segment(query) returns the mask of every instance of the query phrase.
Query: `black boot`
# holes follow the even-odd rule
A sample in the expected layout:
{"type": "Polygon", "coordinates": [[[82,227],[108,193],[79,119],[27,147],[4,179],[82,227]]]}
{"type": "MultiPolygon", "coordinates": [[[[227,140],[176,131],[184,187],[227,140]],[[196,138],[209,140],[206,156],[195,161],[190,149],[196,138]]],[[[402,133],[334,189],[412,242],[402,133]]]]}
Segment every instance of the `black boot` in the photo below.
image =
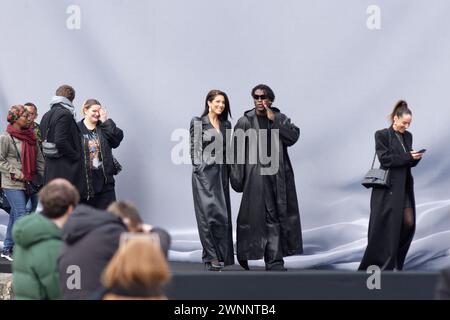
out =
{"type": "Polygon", "coordinates": [[[238,258],[238,263],[246,270],[250,270],[248,264],[248,260],[239,260],[238,258]]]}

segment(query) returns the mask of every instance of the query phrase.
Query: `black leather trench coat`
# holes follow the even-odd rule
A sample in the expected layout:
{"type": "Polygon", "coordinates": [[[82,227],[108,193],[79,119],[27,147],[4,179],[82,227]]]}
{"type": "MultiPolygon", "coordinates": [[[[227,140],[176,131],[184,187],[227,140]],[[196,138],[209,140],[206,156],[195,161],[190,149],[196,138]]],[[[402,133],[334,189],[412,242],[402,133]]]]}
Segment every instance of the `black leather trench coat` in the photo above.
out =
{"type": "MultiPolygon", "coordinates": [[[[245,164],[231,164],[230,182],[234,190],[243,193],[237,221],[237,260],[257,260],[263,258],[267,241],[268,229],[267,231],[265,203],[263,197],[263,177],[261,173],[261,164],[249,162],[249,151],[251,147],[247,141],[244,146],[246,155],[245,164]]],[[[280,222],[280,237],[282,253],[284,257],[303,253],[302,235],[298,203],[293,170],[286,147],[293,145],[299,138],[300,130],[283,114],[276,108],[272,108],[275,114],[274,122],[270,121],[271,129],[279,129],[278,150],[279,166],[276,175],[276,201],[278,217],[280,222]]],[[[233,140],[236,136],[236,130],[241,129],[245,132],[250,128],[259,130],[259,126],[255,110],[253,109],[244,113],[244,116],[239,119],[234,129],[233,140]]],[[[238,161],[235,155],[234,161],[238,161]]],[[[234,146],[234,151],[238,150],[234,146]]]]}
{"type": "Polygon", "coordinates": [[[220,123],[220,133],[212,126],[207,115],[202,117],[195,117],[191,120],[190,129],[191,138],[190,142],[191,148],[191,156],[193,165],[192,180],[192,185],[194,205],[200,240],[203,247],[203,261],[208,262],[217,259],[226,265],[230,265],[234,264],[234,256],[232,234],[231,209],[230,203],[228,166],[225,162],[226,158],[226,130],[231,129],[231,125],[229,121],[220,123]],[[216,153],[211,156],[208,151],[204,152],[216,139],[220,139],[222,150],[215,150],[222,153],[223,157],[220,162],[215,160],[216,153]]]}

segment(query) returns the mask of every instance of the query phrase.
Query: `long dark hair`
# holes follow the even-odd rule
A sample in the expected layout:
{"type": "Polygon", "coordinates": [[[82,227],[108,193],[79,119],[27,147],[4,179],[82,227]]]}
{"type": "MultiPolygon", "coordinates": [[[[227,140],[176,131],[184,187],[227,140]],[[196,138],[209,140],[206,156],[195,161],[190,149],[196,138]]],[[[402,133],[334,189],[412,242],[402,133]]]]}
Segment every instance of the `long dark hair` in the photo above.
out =
{"type": "Polygon", "coordinates": [[[412,111],[410,110],[406,101],[402,100],[401,100],[397,102],[392,112],[389,116],[389,118],[392,124],[394,123],[394,117],[396,116],[399,118],[406,114],[412,115],[412,111]]]}
{"type": "Polygon", "coordinates": [[[208,102],[212,102],[215,98],[216,96],[220,95],[224,97],[225,102],[225,106],[224,110],[220,115],[219,117],[220,121],[227,121],[228,119],[228,115],[229,115],[231,119],[231,112],[230,107],[229,100],[225,92],[218,90],[212,90],[208,92],[208,93],[205,100],[205,108],[203,114],[201,115],[202,117],[208,114],[209,113],[209,109],[208,102]]]}

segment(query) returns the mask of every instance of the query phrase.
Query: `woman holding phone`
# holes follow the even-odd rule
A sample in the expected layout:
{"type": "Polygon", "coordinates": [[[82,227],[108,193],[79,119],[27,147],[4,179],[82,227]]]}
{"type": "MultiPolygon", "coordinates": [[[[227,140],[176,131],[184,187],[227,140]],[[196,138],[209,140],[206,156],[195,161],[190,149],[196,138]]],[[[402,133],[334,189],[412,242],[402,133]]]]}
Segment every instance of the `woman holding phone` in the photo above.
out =
{"type": "Polygon", "coordinates": [[[412,149],[412,134],[407,131],[412,121],[412,113],[406,102],[401,100],[395,106],[390,116],[391,127],[380,130],[375,133],[376,152],[382,169],[389,169],[389,176],[390,184],[389,188],[373,188],[370,203],[371,209],[368,234],[368,244],[358,270],[365,270],[372,265],[376,265],[382,270],[402,270],[404,262],[415,232],[415,215],[416,217],[414,190],[414,182],[411,172],[411,168],[417,165],[424,153],[412,149]]]}

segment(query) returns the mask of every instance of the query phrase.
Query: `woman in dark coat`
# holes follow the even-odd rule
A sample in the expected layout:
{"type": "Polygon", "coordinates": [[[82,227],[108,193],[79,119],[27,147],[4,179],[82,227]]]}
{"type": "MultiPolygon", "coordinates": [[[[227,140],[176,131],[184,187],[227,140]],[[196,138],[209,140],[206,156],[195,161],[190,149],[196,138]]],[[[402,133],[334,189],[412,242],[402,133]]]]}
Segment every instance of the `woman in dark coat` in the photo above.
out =
{"type": "Polygon", "coordinates": [[[412,145],[412,134],[406,130],[410,125],[412,118],[412,113],[405,101],[398,101],[390,117],[392,124],[389,128],[380,130],[375,133],[376,152],[382,169],[389,169],[389,188],[373,188],[371,198],[371,210],[368,234],[368,245],[358,270],[366,270],[370,265],[375,265],[384,270],[402,270],[406,256],[415,232],[415,210],[414,183],[410,168],[417,165],[424,154],[413,150],[412,145]]]}
{"type": "Polygon", "coordinates": [[[203,261],[208,271],[220,271],[223,266],[234,264],[230,199],[229,190],[229,175],[226,163],[226,140],[227,129],[232,129],[227,117],[231,115],[228,97],[223,91],[213,90],[208,93],[205,103],[205,109],[201,117],[194,117],[190,123],[191,145],[191,156],[193,165],[192,182],[194,204],[199,234],[203,249],[203,261]]]}
{"type": "Polygon", "coordinates": [[[110,204],[116,200],[114,174],[117,174],[113,161],[112,148],[117,148],[120,144],[123,138],[123,131],[117,127],[113,120],[107,118],[106,110],[101,106],[100,102],[94,99],[89,99],[83,105],[83,109],[84,119],[77,124],[82,136],[83,164],[83,178],[85,186],[81,202],[100,209],[106,209],[110,204]]]}

